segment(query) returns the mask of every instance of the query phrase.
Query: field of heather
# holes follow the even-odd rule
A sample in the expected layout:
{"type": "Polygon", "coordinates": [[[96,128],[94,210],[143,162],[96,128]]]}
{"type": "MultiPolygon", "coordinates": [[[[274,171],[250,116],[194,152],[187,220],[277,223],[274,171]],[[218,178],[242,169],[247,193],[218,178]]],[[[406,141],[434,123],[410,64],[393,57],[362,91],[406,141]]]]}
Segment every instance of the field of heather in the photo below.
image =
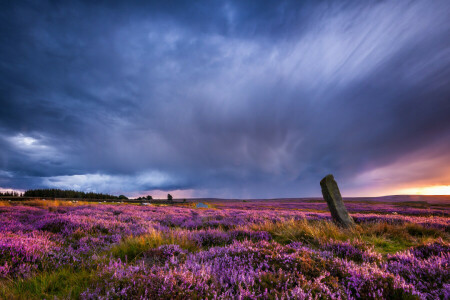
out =
{"type": "Polygon", "coordinates": [[[0,202],[0,298],[11,299],[266,299],[450,299],[450,218],[448,201],[414,201],[404,200],[366,201],[359,199],[345,202],[357,224],[356,228],[343,230],[333,224],[324,202],[317,199],[302,200],[258,201],[207,201],[208,208],[198,208],[193,202],[171,206],[52,201],[0,202]]]}

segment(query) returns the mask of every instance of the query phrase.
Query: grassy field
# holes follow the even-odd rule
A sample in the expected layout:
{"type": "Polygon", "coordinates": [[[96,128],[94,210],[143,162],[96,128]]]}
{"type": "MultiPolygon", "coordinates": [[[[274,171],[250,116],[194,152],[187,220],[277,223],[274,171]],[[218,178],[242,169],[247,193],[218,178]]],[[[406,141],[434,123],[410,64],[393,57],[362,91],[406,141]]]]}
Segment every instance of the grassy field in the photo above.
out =
{"type": "Polygon", "coordinates": [[[0,298],[9,299],[111,299],[146,298],[174,299],[199,298],[326,299],[331,298],[354,299],[434,299],[447,297],[450,292],[449,270],[450,252],[450,219],[446,210],[430,210],[428,205],[400,201],[402,210],[388,211],[385,203],[378,204],[386,208],[380,212],[366,210],[367,202],[360,200],[350,208],[357,225],[351,229],[342,229],[331,222],[329,214],[313,201],[234,201],[229,202],[211,201],[206,208],[198,208],[191,202],[179,205],[141,205],[117,203],[113,204],[37,200],[23,202],[5,201],[0,203],[0,298]]]}

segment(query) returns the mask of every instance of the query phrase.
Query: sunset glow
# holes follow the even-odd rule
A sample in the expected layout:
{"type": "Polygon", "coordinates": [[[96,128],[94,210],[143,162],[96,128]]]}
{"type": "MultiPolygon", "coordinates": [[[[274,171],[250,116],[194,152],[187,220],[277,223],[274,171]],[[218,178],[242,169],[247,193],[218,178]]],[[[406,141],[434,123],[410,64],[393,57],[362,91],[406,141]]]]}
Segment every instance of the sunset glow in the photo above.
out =
{"type": "Polygon", "coordinates": [[[409,188],[403,189],[399,191],[399,194],[418,195],[450,195],[450,185],[438,185],[434,186],[430,186],[420,187],[409,188]]]}

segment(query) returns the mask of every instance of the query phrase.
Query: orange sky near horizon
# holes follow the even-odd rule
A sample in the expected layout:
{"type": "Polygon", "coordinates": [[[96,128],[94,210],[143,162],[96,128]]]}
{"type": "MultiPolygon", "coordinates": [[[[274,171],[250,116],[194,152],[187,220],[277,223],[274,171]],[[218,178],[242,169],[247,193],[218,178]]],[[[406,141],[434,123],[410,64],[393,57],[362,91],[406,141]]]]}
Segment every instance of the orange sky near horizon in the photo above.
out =
{"type": "Polygon", "coordinates": [[[378,189],[376,188],[366,189],[358,191],[349,191],[347,192],[344,190],[341,191],[343,196],[352,197],[378,197],[382,196],[403,195],[450,195],[450,185],[431,185],[429,186],[413,186],[405,188],[398,188],[378,189]]]}
{"type": "Polygon", "coordinates": [[[450,185],[438,185],[434,186],[416,187],[415,187],[403,189],[399,190],[400,194],[424,195],[450,195],[450,185]]]}

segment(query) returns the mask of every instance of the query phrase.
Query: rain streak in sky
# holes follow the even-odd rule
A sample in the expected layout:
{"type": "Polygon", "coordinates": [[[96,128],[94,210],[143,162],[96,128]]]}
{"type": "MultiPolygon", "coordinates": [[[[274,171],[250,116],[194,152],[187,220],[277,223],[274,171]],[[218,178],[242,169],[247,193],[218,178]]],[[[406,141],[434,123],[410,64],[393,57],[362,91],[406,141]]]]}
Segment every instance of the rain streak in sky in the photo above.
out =
{"type": "Polygon", "coordinates": [[[28,1],[3,1],[0,12],[0,189],[58,188],[132,195],[173,193],[175,197],[266,198],[320,196],[319,180],[328,173],[333,173],[345,195],[382,195],[408,193],[450,193],[450,2],[444,1],[388,1],[188,1],[154,2],[28,1]]]}

